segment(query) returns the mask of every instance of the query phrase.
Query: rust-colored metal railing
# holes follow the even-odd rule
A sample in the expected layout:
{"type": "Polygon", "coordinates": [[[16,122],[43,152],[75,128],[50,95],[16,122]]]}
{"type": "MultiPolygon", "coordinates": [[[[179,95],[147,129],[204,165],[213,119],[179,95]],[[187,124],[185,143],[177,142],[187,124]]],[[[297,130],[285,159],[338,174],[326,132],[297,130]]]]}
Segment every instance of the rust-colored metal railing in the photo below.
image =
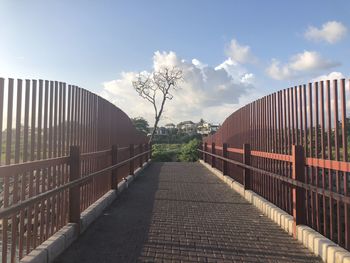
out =
{"type": "Polygon", "coordinates": [[[2,262],[16,262],[23,257],[73,219],[88,207],[109,190],[116,187],[117,183],[150,158],[150,150],[146,136],[136,131],[127,115],[108,101],[90,92],[75,86],[56,81],[30,80],[17,80],[0,78],[0,192],[1,251],[2,262]],[[71,151],[72,147],[78,148],[79,155],[71,151]],[[79,200],[72,211],[73,200],[79,200]],[[75,199],[70,195],[75,192],[75,199]]]}
{"type": "Polygon", "coordinates": [[[244,185],[249,170],[249,188],[292,215],[295,210],[294,192],[299,191],[302,197],[299,210],[301,221],[345,248],[350,250],[350,224],[349,220],[350,206],[350,165],[349,161],[350,127],[349,112],[347,108],[349,104],[349,81],[343,80],[321,81],[293,87],[268,95],[243,107],[227,118],[217,133],[203,140],[203,159],[244,185]],[[295,165],[292,150],[293,146],[300,146],[302,150],[300,154],[304,154],[302,169],[294,171],[295,165]],[[249,149],[249,156],[244,148],[244,143],[249,149]]]}

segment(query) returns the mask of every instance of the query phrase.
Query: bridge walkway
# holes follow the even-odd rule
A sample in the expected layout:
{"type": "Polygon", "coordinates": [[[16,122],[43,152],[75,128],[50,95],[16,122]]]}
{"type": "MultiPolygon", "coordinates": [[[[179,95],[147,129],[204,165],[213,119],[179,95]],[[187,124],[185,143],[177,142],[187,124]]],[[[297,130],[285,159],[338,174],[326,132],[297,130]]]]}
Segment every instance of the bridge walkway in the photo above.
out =
{"type": "Polygon", "coordinates": [[[266,217],[256,208],[222,182],[208,170],[199,163],[153,163],[135,183],[114,202],[70,247],[54,262],[82,262],[86,263],[107,262],[280,262],[322,262],[315,256],[285,232],[276,224],[266,217]]]}

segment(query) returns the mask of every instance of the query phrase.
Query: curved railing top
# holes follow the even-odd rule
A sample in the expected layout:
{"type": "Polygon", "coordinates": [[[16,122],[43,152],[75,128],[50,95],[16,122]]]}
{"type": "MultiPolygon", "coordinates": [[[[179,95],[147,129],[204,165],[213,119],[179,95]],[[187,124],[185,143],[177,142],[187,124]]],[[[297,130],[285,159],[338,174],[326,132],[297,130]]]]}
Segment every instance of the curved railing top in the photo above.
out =
{"type": "Polygon", "coordinates": [[[9,79],[0,78],[0,136],[1,146],[0,155],[0,165],[62,156],[69,154],[69,145],[81,145],[81,152],[91,152],[106,149],[112,144],[127,145],[131,143],[143,143],[148,140],[142,133],[136,130],[128,116],[116,106],[99,96],[77,86],[58,81],[9,79]]]}
{"type": "MultiPolygon", "coordinates": [[[[208,143],[215,142],[219,144],[228,143],[235,147],[242,147],[242,143],[250,143],[253,149],[267,150],[281,153],[285,152],[291,153],[291,145],[298,144],[310,149],[307,144],[315,145],[316,141],[319,143],[324,142],[325,149],[328,145],[336,149],[342,149],[346,137],[347,129],[349,129],[349,114],[347,111],[347,101],[350,97],[349,80],[343,79],[336,79],[334,80],[326,80],[300,85],[282,90],[263,97],[246,105],[234,112],[226,118],[219,130],[213,135],[207,137],[203,141],[208,143]],[[336,141],[330,138],[330,145],[320,139],[318,134],[315,137],[310,131],[315,129],[318,126],[318,133],[322,131],[331,135],[337,133],[343,137],[336,141]],[[263,133],[268,137],[261,138],[263,133]]],[[[321,146],[316,148],[317,152],[312,153],[308,152],[307,155],[314,155],[321,156],[321,146]]],[[[339,156],[340,160],[344,157],[339,156]]]]}

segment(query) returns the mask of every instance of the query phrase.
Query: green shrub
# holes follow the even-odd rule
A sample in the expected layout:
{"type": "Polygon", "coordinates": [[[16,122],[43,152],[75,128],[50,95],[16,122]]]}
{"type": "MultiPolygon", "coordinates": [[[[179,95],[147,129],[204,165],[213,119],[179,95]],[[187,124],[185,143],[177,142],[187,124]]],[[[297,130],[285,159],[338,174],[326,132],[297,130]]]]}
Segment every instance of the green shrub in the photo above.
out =
{"type": "Polygon", "coordinates": [[[178,158],[180,161],[187,162],[194,162],[198,160],[198,152],[197,150],[200,143],[201,142],[197,139],[193,139],[187,143],[182,145],[181,150],[178,156],[178,158]]]}
{"type": "Polygon", "coordinates": [[[155,144],[153,145],[152,146],[152,160],[158,162],[168,162],[177,161],[177,155],[179,154],[181,147],[181,145],[177,144],[155,144]]]}
{"type": "Polygon", "coordinates": [[[194,162],[198,160],[198,152],[197,150],[200,142],[201,141],[197,139],[193,139],[185,144],[156,144],[152,145],[152,160],[158,162],[174,162],[178,161],[187,162],[194,162]]]}

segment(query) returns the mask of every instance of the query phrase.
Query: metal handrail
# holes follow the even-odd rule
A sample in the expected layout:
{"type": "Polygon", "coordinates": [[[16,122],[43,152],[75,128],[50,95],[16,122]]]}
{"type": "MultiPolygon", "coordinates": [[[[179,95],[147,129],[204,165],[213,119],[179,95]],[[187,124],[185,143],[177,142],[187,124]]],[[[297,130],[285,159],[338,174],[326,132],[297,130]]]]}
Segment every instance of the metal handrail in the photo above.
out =
{"type": "Polygon", "coordinates": [[[151,150],[146,151],[123,161],[100,170],[92,173],[81,178],[72,181],[56,188],[43,193],[37,195],[26,200],[6,208],[0,209],[0,219],[9,217],[14,214],[25,208],[50,197],[59,192],[78,186],[80,186],[92,178],[102,174],[120,167],[131,161],[151,152],[151,150]]]}
{"type": "Polygon", "coordinates": [[[350,196],[347,196],[327,190],[308,184],[294,179],[290,178],[274,173],[258,168],[236,161],[223,157],[219,155],[215,154],[199,149],[197,150],[203,153],[210,155],[214,157],[222,160],[236,165],[239,167],[251,170],[262,174],[267,175],[275,179],[277,179],[283,182],[288,183],[294,186],[304,188],[304,189],[313,191],[319,194],[323,194],[328,197],[341,201],[345,203],[350,204],[350,196]]]}

